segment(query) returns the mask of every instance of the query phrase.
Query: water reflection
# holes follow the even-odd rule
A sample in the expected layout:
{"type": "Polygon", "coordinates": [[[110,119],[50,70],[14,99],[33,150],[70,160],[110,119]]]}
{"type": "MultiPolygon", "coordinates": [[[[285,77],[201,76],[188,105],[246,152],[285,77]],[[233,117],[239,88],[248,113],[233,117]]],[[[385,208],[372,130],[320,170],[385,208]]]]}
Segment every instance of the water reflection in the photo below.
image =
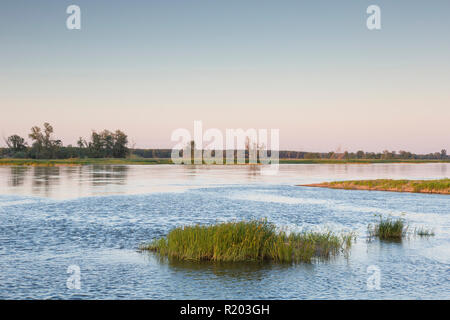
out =
{"type": "Polygon", "coordinates": [[[47,197],[51,196],[51,192],[53,188],[55,188],[59,185],[60,167],[34,167],[33,172],[32,187],[34,193],[42,195],[47,197]]]}
{"type": "Polygon", "coordinates": [[[105,186],[111,184],[122,185],[126,184],[127,177],[129,168],[128,166],[122,166],[100,165],[96,165],[92,167],[91,175],[92,179],[92,184],[94,187],[101,186],[105,186]]]}
{"type": "Polygon", "coordinates": [[[336,164],[310,164],[287,164],[279,166],[279,171],[273,175],[264,175],[261,170],[264,166],[258,165],[241,165],[237,166],[225,165],[194,165],[190,166],[158,165],[143,166],[135,165],[96,165],[73,167],[0,167],[0,194],[14,194],[43,196],[62,199],[113,194],[138,194],[168,192],[183,192],[189,189],[215,187],[227,185],[252,184],[277,185],[293,185],[352,179],[438,179],[450,176],[450,163],[442,164],[348,164],[344,165],[336,164]]]}
{"type": "MultiPolygon", "coordinates": [[[[150,252],[141,254],[148,255],[150,259],[162,265],[168,266],[170,270],[183,273],[187,276],[193,276],[200,274],[211,273],[220,278],[232,278],[233,280],[246,281],[260,281],[264,279],[269,272],[287,270],[288,268],[292,268],[293,264],[276,264],[268,262],[224,262],[194,261],[185,261],[173,258],[159,257],[150,252]]],[[[314,267],[310,264],[301,264],[307,269],[311,269],[314,267]]]]}
{"type": "Polygon", "coordinates": [[[10,178],[8,181],[8,185],[14,187],[20,186],[23,185],[27,174],[30,169],[29,167],[11,167],[10,178]]]}

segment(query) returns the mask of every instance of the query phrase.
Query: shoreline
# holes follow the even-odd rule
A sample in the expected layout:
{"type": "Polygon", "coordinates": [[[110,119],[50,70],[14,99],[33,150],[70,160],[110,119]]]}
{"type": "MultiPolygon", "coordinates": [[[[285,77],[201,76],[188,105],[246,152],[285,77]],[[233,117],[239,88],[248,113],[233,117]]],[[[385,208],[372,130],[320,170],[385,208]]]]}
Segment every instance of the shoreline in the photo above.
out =
{"type": "Polygon", "coordinates": [[[361,180],[339,181],[318,183],[312,184],[298,185],[296,186],[325,188],[332,189],[353,190],[376,191],[397,192],[412,193],[435,194],[439,194],[450,195],[450,179],[428,180],[403,180],[381,179],[377,179],[375,180],[361,180]]]}
{"type": "MultiPolygon", "coordinates": [[[[93,158],[81,159],[77,158],[67,159],[16,159],[4,158],[0,160],[0,166],[32,166],[55,167],[73,166],[96,165],[144,165],[173,164],[170,158],[139,158],[135,159],[109,158],[93,158]]],[[[415,164],[440,163],[450,163],[450,160],[410,160],[394,159],[390,160],[372,159],[352,159],[346,160],[324,159],[280,159],[278,164],[336,164],[340,165],[345,164],[415,164]]],[[[249,165],[247,164],[239,164],[242,165],[249,165]]]]}

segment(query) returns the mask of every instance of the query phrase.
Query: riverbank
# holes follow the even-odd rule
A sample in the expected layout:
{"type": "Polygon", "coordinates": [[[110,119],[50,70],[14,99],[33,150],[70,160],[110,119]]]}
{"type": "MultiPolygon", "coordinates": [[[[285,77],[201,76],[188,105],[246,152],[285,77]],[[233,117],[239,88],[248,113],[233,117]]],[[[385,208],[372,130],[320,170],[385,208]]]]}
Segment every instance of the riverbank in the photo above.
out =
{"type": "Polygon", "coordinates": [[[425,193],[442,194],[450,194],[450,179],[428,180],[403,180],[381,179],[375,180],[359,180],[341,181],[327,182],[315,184],[300,185],[300,186],[315,187],[338,189],[357,190],[388,191],[395,192],[425,193]]]}
{"type": "MultiPolygon", "coordinates": [[[[0,166],[70,166],[93,165],[143,165],[166,164],[173,164],[170,158],[126,158],[122,159],[108,158],[87,158],[81,159],[77,158],[65,159],[15,159],[5,158],[0,160],[0,166]]],[[[390,160],[372,159],[350,159],[346,160],[330,159],[280,159],[279,164],[365,164],[388,163],[409,163],[413,164],[434,163],[450,163],[450,160],[406,160],[394,159],[390,160]]]]}
{"type": "Polygon", "coordinates": [[[402,163],[406,164],[410,163],[412,164],[435,163],[450,163],[450,160],[433,160],[411,159],[412,160],[406,159],[280,159],[279,163],[282,164],[365,164],[388,163],[402,163]]]}
{"type": "Polygon", "coordinates": [[[165,164],[170,164],[172,163],[170,159],[159,159],[155,158],[149,159],[124,159],[102,158],[95,159],[91,158],[81,159],[75,158],[73,159],[54,159],[50,160],[40,159],[0,159],[0,166],[41,166],[45,167],[68,166],[99,165],[142,165],[165,164]]]}

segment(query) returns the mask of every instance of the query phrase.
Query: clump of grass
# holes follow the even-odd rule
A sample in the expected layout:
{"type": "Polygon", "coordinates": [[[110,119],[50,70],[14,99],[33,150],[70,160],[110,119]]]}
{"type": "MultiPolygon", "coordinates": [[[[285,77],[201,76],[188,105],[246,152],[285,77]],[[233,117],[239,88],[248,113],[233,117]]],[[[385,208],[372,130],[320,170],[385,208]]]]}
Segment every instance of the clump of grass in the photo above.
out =
{"type": "Polygon", "coordinates": [[[405,223],[403,219],[399,219],[393,220],[390,218],[384,218],[380,217],[379,223],[373,225],[369,224],[368,228],[370,237],[377,237],[382,240],[386,240],[401,241],[406,235],[409,227],[405,223]]]}
{"type": "Polygon", "coordinates": [[[424,237],[428,237],[436,235],[435,234],[433,230],[427,229],[423,227],[419,227],[414,230],[414,234],[418,236],[424,237]]]}
{"type": "Polygon", "coordinates": [[[157,239],[146,245],[142,245],[140,249],[156,252],[161,255],[182,260],[227,262],[250,261],[268,261],[292,263],[310,262],[314,259],[326,260],[342,252],[346,253],[350,248],[354,234],[339,235],[330,231],[322,233],[316,232],[287,233],[283,231],[277,231],[275,225],[264,220],[253,221],[231,222],[205,226],[198,225],[175,228],[165,238],[157,239]]]}
{"type": "MultiPolygon", "coordinates": [[[[369,224],[368,228],[369,234],[369,238],[377,237],[382,240],[399,241],[412,233],[408,233],[409,227],[401,218],[394,220],[390,218],[386,218],[380,217],[379,223],[373,225],[369,224]]],[[[423,227],[419,227],[414,229],[413,235],[425,237],[431,236],[435,235],[433,231],[423,227]]]]}

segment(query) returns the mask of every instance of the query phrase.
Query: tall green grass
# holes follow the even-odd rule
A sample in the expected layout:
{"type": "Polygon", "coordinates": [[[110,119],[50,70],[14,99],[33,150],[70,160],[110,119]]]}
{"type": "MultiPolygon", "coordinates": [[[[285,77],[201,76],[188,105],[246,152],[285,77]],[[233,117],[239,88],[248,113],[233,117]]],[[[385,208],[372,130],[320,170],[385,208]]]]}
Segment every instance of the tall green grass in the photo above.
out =
{"type": "Polygon", "coordinates": [[[404,220],[400,218],[395,220],[390,218],[386,218],[380,217],[380,221],[373,225],[369,224],[368,228],[369,238],[377,237],[382,240],[399,241],[408,236],[408,235],[412,235],[424,237],[433,236],[435,235],[433,231],[423,227],[415,228],[413,232],[409,232],[410,227],[406,224],[404,220]]]}
{"type": "Polygon", "coordinates": [[[373,225],[369,225],[368,229],[370,237],[377,237],[382,240],[402,240],[403,237],[407,235],[408,227],[402,219],[393,220],[390,218],[385,218],[387,219],[381,217],[379,223],[373,225]]]}
{"type": "Polygon", "coordinates": [[[263,261],[268,260],[276,262],[291,263],[310,262],[314,259],[326,260],[343,252],[348,253],[354,234],[339,235],[329,232],[320,233],[316,232],[287,233],[283,231],[277,231],[275,225],[264,220],[255,221],[229,222],[206,226],[197,225],[181,227],[171,230],[167,236],[140,247],[141,250],[148,250],[156,252],[161,255],[182,260],[200,261],[204,260],[222,262],[253,261],[263,261]]]}

